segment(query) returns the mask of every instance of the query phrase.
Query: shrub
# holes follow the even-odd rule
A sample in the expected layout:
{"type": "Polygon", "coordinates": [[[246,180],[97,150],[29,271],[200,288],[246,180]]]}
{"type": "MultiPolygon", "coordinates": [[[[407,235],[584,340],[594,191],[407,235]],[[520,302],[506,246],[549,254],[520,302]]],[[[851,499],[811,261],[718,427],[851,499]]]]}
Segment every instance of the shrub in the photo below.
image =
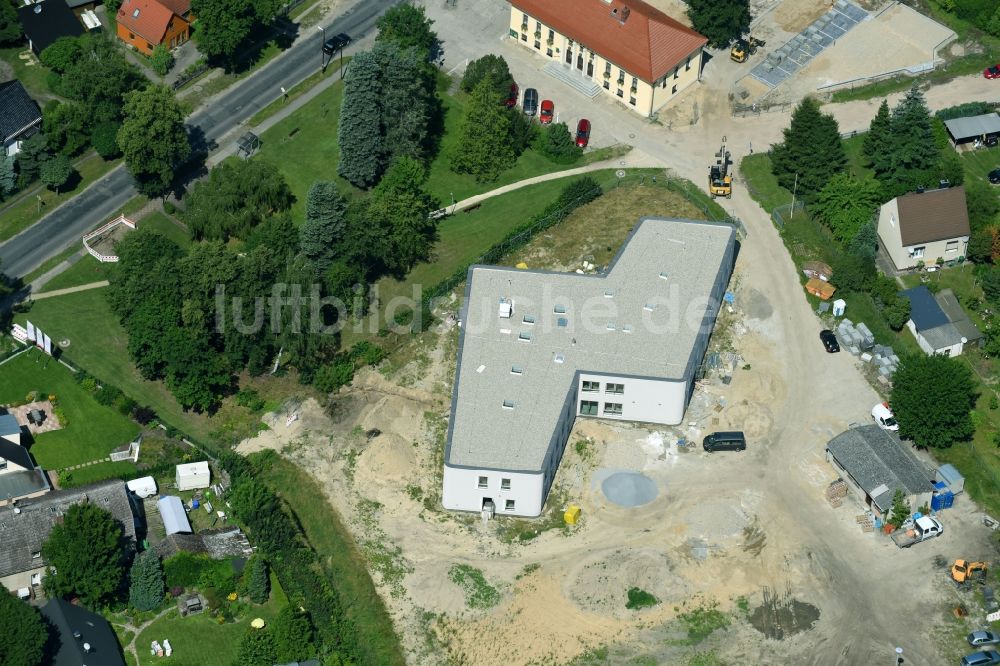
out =
{"type": "Polygon", "coordinates": [[[148,407],[140,406],[136,406],[132,411],[132,418],[141,425],[148,425],[156,416],[155,411],[148,407]]]}
{"type": "Polygon", "coordinates": [[[162,604],[164,596],[164,576],[162,564],[157,554],[151,550],[146,550],[139,554],[135,559],[130,571],[129,602],[131,606],[140,611],[149,611],[158,607],[162,604]]]}
{"type": "Polygon", "coordinates": [[[118,400],[123,396],[121,390],[116,387],[105,385],[97,390],[94,395],[95,399],[99,404],[110,407],[115,405],[118,400]]]}
{"type": "Polygon", "coordinates": [[[245,575],[247,582],[247,592],[250,599],[253,603],[262,604],[267,602],[270,591],[269,568],[267,563],[260,555],[254,555],[249,561],[245,575]]]}
{"type": "Polygon", "coordinates": [[[325,365],[316,371],[313,381],[314,386],[319,390],[325,393],[331,393],[350,383],[353,378],[355,369],[354,361],[350,359],[341,359],[331,364],[325,365]]]}
{"type": "Polygon", "coordinates": [[[577,161],[582,153],[582,149],[576,145],[567,125],[563,123],[553,123],[541,130],[535,142],[536,149],[552,161],[563,164],[568,164],[577,161]]]}
{"type": "Polygon", "coordinates": [[[166,583],[171,589],[172,595],[177,596],[186,588],[195,586],[199,581],[204,570],[213,564],[212,560],[204,555],[197,555],[186,552],[182,552],[164,561],[163,566],[166,583]]]}
{"type": "Polygon", "coordinates": [[[659,600],[653,595],[637,587],[633,587],[627,590],[627,597],[626,608],[630,610],[639,610],[643,608],[651,607],[659,604],[659,600]]]}
{"type": "Polygon", "coordinates": [[[289,605],[284,607],[270,624],[270,628],[273,636],[279,662],[286,663],[304,660],[316,656],[316,649],[314,643],[314,631],[308,612],[301,612],[289,605]]]}
{"type": "Polygon", "coordinates": [[[163,44],[159,44],[153,50],[150,60],[150,64],[153,70],[161,77],[166,75],[174,65],[174,59],[172,54],[163,44]]]}
{"type": "Polygon", "coordinates": [[[257,412],[263,409],[265,405],[265,401],[261,398],[256,390],[252,389],[242,389],[235,395],[235,400],[238,405],[246,408],[253,412],[257,412]]]}
{"type": "Polygon", "coordinates": [[[113,159],[119,156],[121,152],[117,140],[117,136],[120,125],[112,121],[108,121],[97,124],[94,128],[91,134],[91,142],[95,150],[103,159],[108,160],[113,159]]]}
{"type": "Polygon", "coordinates": [[[170,215],[174,215],[177,210],[176,206],[169,200],[163,200],[163,206],[164,212],[170,215]]]}

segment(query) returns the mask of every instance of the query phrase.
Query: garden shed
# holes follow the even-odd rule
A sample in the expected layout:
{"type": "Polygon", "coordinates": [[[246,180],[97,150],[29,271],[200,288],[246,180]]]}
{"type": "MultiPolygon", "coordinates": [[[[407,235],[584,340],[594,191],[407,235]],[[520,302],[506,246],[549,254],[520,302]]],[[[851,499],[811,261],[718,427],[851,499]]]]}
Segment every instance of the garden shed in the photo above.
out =
{"type": "Polygon", "coordinates": [[[181,491],[206,488],[210,487],[211,473],[208,461],[199,461],[201,462],[181,464],[176,466],[176,483],[177,489],[181,491]]]}
{"type": "Polygon", "coordinates": [[[965,144],[986,141],[988,137],[1000,135],[1000,115],[995,112],[976,116],[957,118],[944,121],[949,135],[956,147],[965,144]]]}
{"type": "Polygon", "coordinates": [[[192,529],[180,498],[176,496],[163,496],[157,502],[157,507],[161,515],[167,536],[180,533],[191,533],[192,529]]]}

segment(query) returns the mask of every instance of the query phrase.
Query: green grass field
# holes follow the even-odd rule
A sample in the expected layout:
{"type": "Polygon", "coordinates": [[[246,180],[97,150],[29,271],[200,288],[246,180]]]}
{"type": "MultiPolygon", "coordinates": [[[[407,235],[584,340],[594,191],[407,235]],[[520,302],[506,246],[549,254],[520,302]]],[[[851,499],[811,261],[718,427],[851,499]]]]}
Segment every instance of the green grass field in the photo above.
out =
{"type": "MultiPolygon", "coordinates": [[[[54,340],[69,339],[72,343],[64,352],[70,364],[77,364],[94,376],[115,385],[141,404],[148,405],[168,423],[197,438],[207,438],[213,427],[207,416],[184,411],[162,383],[143,380],[131,362],[127,349],[125,332],[108,306],[103,289],[94,289],[35,302],[29,313],[17,315],[16,321],[23,324],[27,318],[46,329],[54,340]]],[[[122,442],[115,442],[110,448],[122,442]]]]}
{"type": "Polygon", "coordinates": [[[51,93],[46,78],[50,70],[39,63],[37,57],[32,55],[30,60],[21,59],[19,55],[29,50],[24,46],[0,49],[0,59],[10,65],[13,71],[13,78],[19,80],[31,96],[38,102],[40,106],[44,106],[44,101],[57,97],[51,93]],[[25,64],[31,61],[31,65],[25,64]]]}
{"type": "MultiPolygon", "coordinates": [[[[994,169],[1000,168],[1000,147],[991,147],[959,153],[964,166],[966,178],[970,178],[983,181],[985,182],[988,173],[994,169]]],[[[1000,190],[1000,186],[996,189],[1000,190]]]]}
{"type": "Polygon", "coordinates": [[[297,466],[278,456],[274,456],[264,472],[262,480],[286,502],[301,525],[312,548],[319,554],[330,584],[340,596],[348,624],[354,627],[357,643],[364,657],[361,663],[391,666],[404,664],[402,651],[387,609],[375,590],[364,558],[357,548],[350,533],[344,526],[339,516],[324,499],[323,491],[309,474],[297,466]]]}
{"type": "Polygon", "coordinates": [[[88,284],[108,279],[108,275],[110,264],[105,264],[98,261],[90,255],[86,254],[64,271],[45,284],[42,289],[46,292],[88,284]]]}
{"type": "MultiPolygon", "coordinates": [[[[0,216],[0,241],[6,240],[23,230],[64,202],[70,199],[109,172],[119,164],[120,160],[106,161],[93,153],[89,156],[77,161],[74,165],[79,175],[75,187],[66,191],[55,192],[43,187],[36,193],[41,200],[41,207],[35,195],[23,197],[10,208],[4,210],[0,216]]],[[[29,188],[33,188],[37,185],[33,183],[29,188]]]]}
{"type": "Polygon", "coordinates": [[[875,172],[866,165],[866,159],[862,152],[865,135],[863,133],[843,140],[843,146],[848,159],[848,167],[853,175],[858,178],[873,177],[875,172]]]}
{"type": "Polygon", "coordinates": [[[63,429],[37,435],[30,449],[38,464],[47,469],[57,469],[105,457],[113,449],[132,440],[139,433],[139,426],[113,409],[99,404],[81,387],[75,382],[70,371],[64,366],[37,350],[32,350],[0,366],[0,403],[8,403],[24,399],[29,392],[37,390],[40,396],[54,395],[68,422],[63,429]]]}
{"type": "Polygon", "coordinates": [[[136,644],[140,666],[230,666],[235,663],[241,641],[253,619],[259,617],[269,623],[288,602],[276,578],[271,574],[271,597],[266,604],[252,607],[240,621],[220,624],[206,611],[186,617],[181,617],[176,610],[155,621],[140,633],[136,639],[136,644]],[[164,639],[169,640],[173,651],[171,658],[150,656],[150,645],[155,639],[162,644],[164,639]]]}
{"type": "Polygon", "coordinates": [[[158,211],[154,211],[137,222],[137,226],[150,229],[167,237],[183,248],[188,248],[191,244],[190,236],[186,228],[163,213],[158,211]]]}

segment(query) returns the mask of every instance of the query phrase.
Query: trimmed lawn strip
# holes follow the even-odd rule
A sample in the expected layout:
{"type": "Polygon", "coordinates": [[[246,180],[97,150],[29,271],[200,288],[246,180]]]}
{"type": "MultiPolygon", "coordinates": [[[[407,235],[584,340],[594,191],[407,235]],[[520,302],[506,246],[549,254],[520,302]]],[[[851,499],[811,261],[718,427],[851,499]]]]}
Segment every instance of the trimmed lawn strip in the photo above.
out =
{"type": "Polygon", "coordinates": [[[287,605],[287,600],[273,572],[271,578],[271,598],[263,606],[252,605],[241,621],[219,624],[207,610],[187,617],[180,617],[177,611],[172,611],[155,621],[143,630],[135,640],[140,665],[189,666],[230,666],[235,663],[240,644],[253,619],[259,617],[270,623],[280,610],[287,605]],[[172,657],[157,657],[149,655],[149,646],[154,639],[162,643],[164,639],[170,640],[172,657]]]}
{"type": "Polygon", "coordinates": [[[839,90],[832,93],[830,101],[836,103],[873,99],[908,90],[916,83],[920,86],[940,85],[959,77],[981,73],[985,65],[997,61],[988,54],[974,54],[953,59],[943,66],[927,74],[911,77],[903,75],[850,89],[839,90]]]}
{"type": "MultiPolygon", "coordinates": [[[[42,263],[39,267],[22,277],[22,282],[27,285],[42,275],[82,250],[82,246],[78,246],[74,244],[62,252],[42,263]]],[[[47,290],[47,286],[42,288],[47,290]]]]}
{"type": "Polygon", "coordinates": [[[41,293],[79,286],[107,279],[111,265],[100,262],[90,255],[86,254],[64,271],[45,284],[41,293]]]}
{"type": "MultiPolygon", "coordinates": [[[[213,427],[208,416],[184,411],[169,392],[163,382],[144,380],[131,362],[127,347],[127,336],[107,303],[103,288],[64,295],[35,302],[28,313],[16,315],[15,320],[23,325],[27,319],[41,326],[55,340],[70,339],[72,345],[65,350],[65,358],[70,364],[81,368],[101,380],[116,386],[140,404],[151,407],[165,423],[203,441],[208,439],[213,427]]],[[[112,448],[130,440],[125,439],[109,444],[112,448]]]]}
{"type": "MultiPolygon", "coordinates": [[[[254,127],[277,113],[288,104],[309,91],[322,80],[340,71],[338,58],[336,67],[331,60],[325,71],[319,70],[287,91],[287,100],[278,98],[259,111],[249,120],[248,125],[254,127]]],[[[351,59],[350,55],[343,58],[343,65],[345,69],[351,59]]]]}
{"type": "Polygon", "coordinates": [[[123,461],[113,462],[109,460],[92,465],[59,473],[59,485],[64,488],[71,487],[76,487],[110,479],[121,478],[130,478],[139,476],[138,467],[130,461],[123,461]]]}
{"type": "MultiPolygon", "coordinates": [[[[96,152],[74,163],[74,167],[79,174],[75,187],[70,190],[57,193],[43,187],[37,194],[42,203],[40,210],[37,196],[23,197],[22,201],[5,210],[0,218],[0,241],[9,239],[30,226],[59,205],[72,198],[108,173],[120,164],[120,160],[106,161],[96,154],[96,152]]],[[[28,187],[36,187],[35,182],[28,187]]]]}
{"type": "Polygon", "coordinates": [[[188,248],[192,242],[189,234],[186,228],[163,213],[158,211],[154,211],[137,222],[137,226],[150,229],[170,239],[182,248],[188,248]]]}
{"type": "Polygon", "coordinates": [[[402,651],[389,614],[371,579],[366,562],[338,514],[324,497],[323,490],[309,474],[294,464],[275,455],[272,463],[264,471],[262,480],[285,501],[301,525],[311,546],[319,555],[330,584],[340,596],[346,622],[354,628],[359,649],[366,651],[364,663],[390,666],[404,663],[402,651]]]}
{"type": "MultiPolygon", "coordinates": [[[[67,368],[39,351],[34,350],[19,356],[0,367],[0,404],[22,400],[33,390],[37,390],[41,399],[46,399],[48,395],[55,395],[67,421],[62,429],[36,435],[30,450],[39,465],[47,469],[58,469],[106,457],[112,449],[131,441],[140,431],[139,426],[113,409],[99,404],[75,380],[67,368]]],[[[55,330],[43,325],[45,331],[55,330]]],[[[58,332],[54,335],[48,334],[58,340],[58,332]]]]}
{"type": "Polygon", "coordinates": [[[35,55],[31,56],[32,65],[28,65],[18,55],[29,50],[24,46],[0,49],[0,59],[10,65],[13,70],[13,78],[20,81],[30,95],[38,102],[40,107],[44,107],[47,100],[59,98],[53,94],[49,88],[47,81],[47,76],[50,70],[40,63],[35,55]]]}

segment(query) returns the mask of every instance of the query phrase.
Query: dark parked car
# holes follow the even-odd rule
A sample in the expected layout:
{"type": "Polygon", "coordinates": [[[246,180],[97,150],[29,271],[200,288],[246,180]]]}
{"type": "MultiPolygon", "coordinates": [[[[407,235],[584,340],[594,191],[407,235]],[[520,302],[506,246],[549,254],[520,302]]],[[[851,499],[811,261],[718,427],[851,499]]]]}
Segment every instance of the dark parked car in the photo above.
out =
{"type": "Polygon", "coordinates": [[[519,96],[519,88],[516,83],[512,83],[509,91],[504,103],[507,108],[512,108],[516,106],[519,96]]]}
{"type": "Polygon", "coordinates": [[[828,353],[836,353],[840,351],[840,346],[834,333],[829,330],[822,330],[820,333],[820,338],[825,348],[828,353]]]}
{"type": "Polygon", "coordinates": [[[538,108],[538,92],[533,88],[529,88],[525,90],[522,106],[524,113],[533,117],[536,113],[538,108]]]}
{"type": "Polygon", "coordinates": [[[1000,653],[993,651],[981,651],[964,656],[961,660],[961,666],[988,666],[1000,664],[1000,653]]]}
{"type": "Polygon", "coordinates": [[[708,435],[703,441],[703,446],[704,450],[709,452],[722,451],[742,451],[746,449],[746,440],[743,432],[735,431],[731,432],[719,432],[708,435]]]}
{"type": "Polygon", "coordinates": [[[577,146],[584,148],[588,146],[591,129],[591,124],[589,120],[585,119],[581,119],[578,123],[576,131],[575,141],[577,146]]]}
{"type": "Polygon", "coordinates": [[[989,172],[988,179],[991,184],[1000,184],[1000,167],[989,172]]]}
{"type": "Polygon", "coordinates": [[[1000,79],[1000,62],[999,64],[986,68],[983,72],[983,74],[986,79],[1000,79]]]}
{"type": "Polygon", "coordinates": [[[550,100],[542,100],[539,119],[541,124],[550,124],[554,118],[554,103],[550,100]]]}
{"type": "Polygon", "coordinates": [[[344,48],[352,42],[352,38],[348,35],[344,33],[341,33],[324,41],[322,49],[325,54],[330,55],[344,48]]]}
{"type": "Polygon", "coordinates": [[[981,630],[970,633],[967,637],[967,640],[970,645],[977,647],[981,646],[994,645],[1000,643],[1000,635],[992,631],[981,630]]]}

